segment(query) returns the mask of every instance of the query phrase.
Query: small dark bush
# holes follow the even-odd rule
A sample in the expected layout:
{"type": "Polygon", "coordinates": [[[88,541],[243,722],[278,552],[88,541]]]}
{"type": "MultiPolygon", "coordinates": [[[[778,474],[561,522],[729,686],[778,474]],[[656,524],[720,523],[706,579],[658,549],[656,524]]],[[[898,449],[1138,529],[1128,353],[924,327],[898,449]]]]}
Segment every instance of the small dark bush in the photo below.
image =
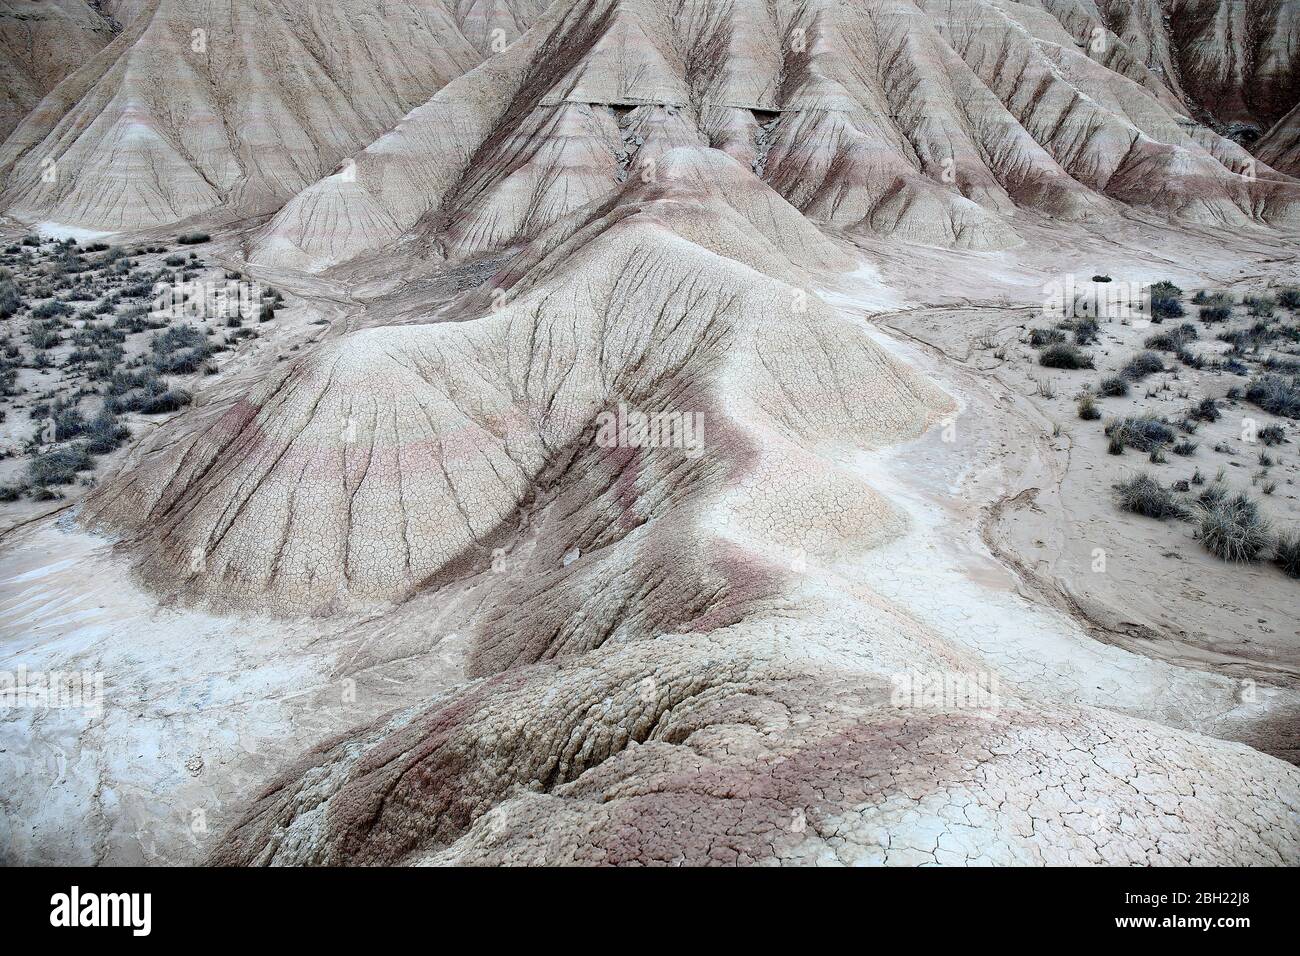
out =
{"type": "Polygon", "coordinates": [[[0,319],[8,318],[16,314],[22,306],[22,296],[16,284],[10,279],[0,280],[0,319]]]}
{"type": "Polygon", "coordinates": [[[1058,342],[1047,346],[1040,352],[1039,363],[1045,367],[1063,369],[1090,369],[1094,367],[1092,356],[1073,345],[1062,342],[1058,342]]]}
{"type": "Polygon", "coordinates": [[[1262,428],[1258,431],[1258,437],[1260,441],[1267,446],[1272,446],[1280,444],[1286,441],[1284,430],[1280,425],[1269,425],[1262,428]]]}
{"type": "Polygon", "coordinates": [[[1098,420],[1101,416],[1101,412],[1094,398],[1090,395],[1086,395],[1079,399],[1078,406],[1078,415],[1080,419],[1087,420],[1098,420]]]}
{"type": "Polygon", "coordinates": [[[1207,397],[1192,407],[1187,414],[1192,420],[1207,422],[1216,422],[1221,416],[1221,412],[1215,399],[1211,397],[1207,397]]]}
{"type": "Polygon", "coordinates": [[[1062,323],[1062,327],[1073,330],[1075,345],[1084,346],[1094,344],[1099,341],[1100,333],[1100,326],[1096,319],[1085,317],[1062,323]]]}
{"type": "Polygon", "coordinates": [[[1144,344],[1146,348],[1167,351],[1176,352],[1185,347],[1187,343],[1199,339],[1199,334],[1196,328],[1189,323],[1183,323],[1175,329],[1159,332],[1147,338],[1144,344]]]}
{"type": "Polygon", "coordinates": [[[1278,304],[1286,308],[1294,310],[1300,308],[1300,289],[1294,288],[1288,288],[1281,291],[1278,296],[1278,304]]]}
{"type": "Polygon", "coordinates": [[[82,434],[86,427],[85,419],[75,404],[71,403],[57,402],[50,413],[55,425],[55,441],[64,441],[82,434]]]}
{"type": "Polygon", "coordinates": [[[1209,306],[1200,308],[1199,315],[1200,321],[1207,324],[1227,321],[1231,316],[1231,309],[1227,306],[1209,306]]]}
{"type": "Polygon", "coordinates": [[[78,472],[88,470],[93,466],[88,452],[82,445],[76,444],[48,452],[33,459],[28,465],[28,474],[31,484],[39,486],[72,484],[78,472]]]}
{"type": "Polygon", "coordinates": [[[180,235],[177,239],[178,243],[184,245],[192,245],[206,243],[211,240],[211,235],[200,232],[192,232],[180,235]]]}
{"type": "Polygon", "coordinates": [[[1185,516],[1187,511],[1170,490],[1161,485],[1157,480],[1147,473],[1142,473],[1130,479],[1116,484],[1116,489],[1119,506],[1122,510],[1161,520],[1171,517],[1180,518],[1185,516]]]}
{"type": "Polygon", "coordinates": [[[1144,452],[1172,443],[1176,436],[1172,428],[1162,421],[1149,417],[1127,417],[1113,420],[1105,426],[1105,433],[1113,442],[1118,441],[1122,447],[1131,447],[1144,452]]]}
{"type": "Polygon", "coordinates": [[[1121,370],[1121,375],[1130,381],[1139,381],[1154,373],[1163,371],[1164,363],[1159,355],[1151,351],[1143,351],[1134,356],[1121,370]]]}
{"type": "Polygon", "coordinates": [[[188,391],[178,388],[172,388],[157,394],[149,395],[143,402],[139,410],[142,414],[151,415],[176,411],[190,404],[193,398],[188,391]]]}
{"type": "Polygon", "coordinates": [[[1035,348],[1040,348],[1047,345],[1064,342],[1066,338],[1065,333],[1059,329],[1055,328],[1039,329],[1041,328],[1035,328],[1030,330],[1030,345],[1035,348]]]}
{"type": "Polygon", "coordinates": [[[56,320],[34,322],[29,326],[28,333],[30,343],[35,350],[43,350],[58,346],[62,340],[58,330],[59,326],[56,320]]]}
{"type": "Polygon", "coordinates": [[[1101,395],[1108,397],[1118,397],[1128,395],[1129,387],[1127,382],[1124,378],[1117,376],[1109,376],[1102,379],[1098,386],[1098,390],[1101,395]]]}
{"type": "Polygon", "coordinates": [[[1300,534],[1283,534],[1278,537],[1275,546],[1275,561],[1288,576],[1295,578],[1300,578],[1300,534]]]}
{"type": "Polygon", "coordinates": [[[1204,546],[1221,559],[1232,562],[1253,561],[1270,543],[1269,524],[1259,511],[1256,503],[1243,493],[1229,495],[1225,493],[1212,504],[1202,506],[1199,516],[1199,535],[1204,546]]]}
{"type": "Polygon", "coordinates": [[[1192,456],[1198,447],[1197,443],[1184,439],[1177,442],[1172,448],[1173,453],[1183,457],[1192,456]]]}
{"type": "Polygon", "coordinates": [[[88,423],[85,430],[87,451],[92,454],[106,454],[114,450],[130,437],[130,431],[106,408],[88,423]]]}
{"type": "Polygon", "coordinates": [[[1246,390],[1245,397],[1249,401],[1270,413],[1290,418],[1300,418],[1300,386],[1295,379],[1289,381],[1277,375],[1265,375],[1251,381],[1246,390]]]}

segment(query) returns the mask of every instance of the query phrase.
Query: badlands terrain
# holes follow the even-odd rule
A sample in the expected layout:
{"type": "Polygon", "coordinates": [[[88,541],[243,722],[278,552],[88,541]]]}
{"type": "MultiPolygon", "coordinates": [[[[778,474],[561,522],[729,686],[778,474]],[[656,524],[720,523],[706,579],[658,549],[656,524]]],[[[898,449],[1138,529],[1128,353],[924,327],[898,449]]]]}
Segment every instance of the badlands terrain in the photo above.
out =
{"type": "Polygon", "coordinates": [[[1296,864],[1300,858],[1300,1],[1262,0],[0,0],[0,861],[9,864],[663,864],[1296,864]],[[75,700],[53,699],[58,675],[76,677],[75,700]]]}

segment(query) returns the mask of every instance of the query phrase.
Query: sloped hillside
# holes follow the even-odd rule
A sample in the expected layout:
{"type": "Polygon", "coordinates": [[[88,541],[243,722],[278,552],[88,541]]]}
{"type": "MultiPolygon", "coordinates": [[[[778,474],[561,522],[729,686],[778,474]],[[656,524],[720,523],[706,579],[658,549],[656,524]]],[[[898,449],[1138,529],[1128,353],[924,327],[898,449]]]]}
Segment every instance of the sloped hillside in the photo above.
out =
{"type": "Polygon", "coordinates": [[[21,0],[3,0],[0,4],[0,141],[7,137],[50,90],[112,41],[114,33],[113,25],[83,0],[49,0],[40,4],[21,0]]]}
{"type": "Polygon", "coordinates": [[[1300,177],[1300,105],[1298,105],[1285,116],[1263,137],[1254,145],[1254,152],[1262,162],[1281,172],[1294,177],[1300,177]]]}
{"type": "MultiPolygon", "coordinates": [[[[1019,242],[1014,220],[1027,212],[1065,221],[1114,217],[1128,206],[1205,224],[1286,226],[1297,222],[1298,187],[1269,175],[1250,177],[1250,154],[1188,118],[1164,68],[1157,71],[1083,6],[1058,3],[985,3],[978,0],[769,3],[704,1],[586,0],[554,6],[518,44],[435,96],[356,158],[356,166],[316,183],[284,206],[253,243],[253,261],[316,270],[414,238],[426,254],[458,258],[527,241],[575,209],[612,195],[630,177],[652,178],[662,153],[681,147],[712,147],[731,154],[819,226],[973,249],[997,249],[1019,242]]],[[[1137,20],[1120,24],[1138,42],[1137,20]]]]}
{"type": "Polygon", "coordinates": [[[347,0],[305,4],[268,0],[236,0],[215,4],[194,0],[150,0],[116,7],[124,32],[24,120],[0,151],[3,202],[13,216],[116,231],[171,222],[220,209],[222,218],[234,218],[273,211],[287,198],[328,173],[448,81],[479,63],[497,45],[515,38],[538,4],[456,3],[445,0],[400,0],[379,10],[371,3],[347,0]]]}

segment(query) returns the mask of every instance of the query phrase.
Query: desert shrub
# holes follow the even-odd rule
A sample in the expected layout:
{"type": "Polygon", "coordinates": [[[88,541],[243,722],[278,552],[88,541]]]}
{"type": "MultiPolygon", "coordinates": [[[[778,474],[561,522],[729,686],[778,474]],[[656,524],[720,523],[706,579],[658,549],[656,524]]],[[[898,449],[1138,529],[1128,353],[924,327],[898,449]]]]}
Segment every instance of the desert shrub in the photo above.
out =
{"type": "Polygon", "coordinates": [[[1199,310],[1199,320],[1207,324],[1227,321],[1231,316],[1231,308],[1227,306],[1209,306],[1203,307],[1199,310]]]}
{"type": "Polygon", "coordinates": [[[114,319],[113,328],[118,330],[125,335],[136,334],[148,330],[157,330],[167,328],[167,322],[152,318],[148,308],[143,306],[137,306],[124,311],[114,319]]]}
{"type": "Polygon", "coordinates": [[[1172,443],[1176,437],[1173,429],[1163,421],[1147,416],[1142,417],[1127,417],[1113,420],[1105,426],[1105,435],[1112,439],[1112,444],[1118,442],[1121,447],[1131,447],[1144,452],[1172,443]]]}
{"type": "Polygon", "coordinates": [[[1180,518],[1186,515],[1187,509],[1172,493],[1149,474],[1144,472],[1115,486],[1119,507],[1123,510],[1148,517],[1162,520],[1170,517],[1180,518]]]}
{"type": "Polygon", "coordinates": [[[22,487],[14,485],[4,485],[0,487],[0,502],[12,502],[18,500],[22,493],[22,487]]]}
{"type": "Polygon", "coordinates": [[[30,343],[35,350],[43,350],[55,347],[62,341],[58,330],[59,326],[55,320],[33,322],[29,327],[28,334],[30,343]]]}
{"type": "Polygon", "coordinates": [[[1278,425],[1269,425],[1262,428],[1258,431],[1257,436],[1261,442],[1267,446],[1272,446],[1280,444],[1286,441],[1284,430],[1278,425]]]}
{"type": "Polygon", "coordinates": [[[1215,422],[1221,417],[1221,412],[1215,399],[1208,396],[1190,408],[1187,414],[1188,418],[1196,421],[1215,422]]]}
{"type": "Polygon", "coordinates": [[[49,320],[72,314],[72,308],[58,299],[51,299],[32,308],[29,317],[34,320],[49,320]]]}
{"type": "Polygon", "coordinates": [[[130,437],[130,430],[120,423],[116,416],[107,409],[104,409],[86,425],[85,431],[87,451],[92,454],[106,454],[114,450],[130,437]]]}
{"type": "Polygon", "coordinates": [[[1184,315],[1185,311],[1181,301],[1184,291],[1169,281],[1162,281],[1153,284],[1150,289],[1152,320],[1158,323],[1165,318],[1176,318],[1184,315]]]}
{"type": "Polygon", "coordinates": [[[1293,310],[1300,309],[1300,289],[1289,287],[1280,291],[1277,300],[1280,306],[1293,310]]]}
{"type": "Polygon", "coordinates": [[[150,362],[159,374],[189,374],[198,370],[211,354],[211,348],[202,332],[190,325],[179,325],[168,328],[152,337],[150,344],[151,355],[150,362]]]}
{"type": "Polygon", "coordinates": [[[1035,328],[1030,330],[1030,345],[1035,348],[1040,348],[1052,344],[1064,342],[1066,338],[1065,332],[1057,328],[1035,328]]]}
{"type": "Polygon", "coordinates": [[[192,396],[187,390],[180,388],[169,388],[160,392],[149,394],[142,403],[139,409],[140,413],[147,415],[161,414],[178,410],[189,405],[192,401],[192,396]]]}
{"type": "Polygon", "coordinates": [[[1094,367],[1092,356],[1073,345],[1062,342],[1057,342],[1046,347],[1039,353],[1039,363],[1045,367],[1063,369],[1090,369],[1094,367]]]}
{"type": "Polygon", "coordinates": [[[1147,338],[1144,344],[1146,348],[1174,352],[1184,348],[1188,342],[1193,341],[1199,338],[1199,334],[1194,326],[1189,323],[1183,323],[1175,329],[1159,332],[1147,338]]]}
{"type": "Polygon", "coordinates": [[[1200,540],[1209,551],[1224,560],[1232,562],[1253,561],[1270,543],[1268,520],[1259,512],[1257,504],[1242,492],[1230,495],[1225,493],[1211,504],[1202,504],[1198,519],[1200,540]]]}
{"type": "Polygon", "coordinates": [[[1267,318],[1273,317],[1276,304],[1276,300],[1270,296],[1266,295],[1259,296],[1251,295],[1245,297],[1243,301],[1252,316],[1267,318]]]}
{"type": "MultiPolygon", "coordinates": [[[[105,408],[115,415],[125,411],[132,411],[147,415],[160,414],[177,410],[190,404],[192,400],[190,393],[183,389],[169,387],[165,381],[142,373],[143,377],[133,379],[141,383],[119,394],[111,394],[115,382],[109,381],[110,396],[105,403],[105,408]]],[[[126,383],[119,382],[118,387],[126,383]]]]}
{"type": "Polygon", "coordinates": [[[1251,381],[1246,390],[1245,397],[1249,401],[1270,413],[1290,418],[1300,418],[1300,386],[1295,379],[1289,381],[1277,375],[1264,375],[1251,381]]]}
{"type": "Polygon", "coordinates": [[[133,299],[152,298],[154,291],[154,282],[150,279],[145,279],[133,282],[123,287],[120,293],[121,297],[127,299],[133,299]]]}
{"type": "Polygon", "coordinates": [[[2,278],[0,282],[0,319],[8,318],[16,314],[22,306],[23,302],[21,294],[17,285],[11,278],[2,278]]]}
{"type": "Polygon", "coordinates": [[[1083,346],[1094,344],[1099,341],[1100,333],[1100,327],[1096,319],[1090,318],[1075,319],[1071,324],[1076,345],[1083,346]]]}
{"type": "Polygon", "coordinates": [[[86,421],[75,403],[59,401],[51,408],[50,415],[55,425],[55,441],[64,441],[82,434],[86,427],[86,421]]]}
{"type": "Polygon", "coordinates": [[[77,473],[92,468],[92,461],[86,449],[79,443],[50,451],[38,456],[28,463],[28,476],[31,484],[38,486],[71,484],[76,478],[77,473]]]}
{"type": "Polygon", "coordinates": [[[164,264],[169,267],[176,268],[183,267],[187,261],[184,255],[173,255],[168,257],[164,260],[164,264]]]}
{"type": "Polygon", "coordinates": [[[206,243],[211,240],[210,235],[202,232],[191,232],[182,234],[177,239],[178,243],[182,245],[192,245],[206,243]]]}
{"type": "Polygon", "coordinates": [[[260,307],[259,314],[259,322],[267,322],[273,320],[276,314],[276,304],[273,302],[267,302],[260,307]]]}
{"type": "Polygon", "coordinates": [[[1108,397],[1120,397],[1128,394],[1129,388],[1127,381],[1123,378],[1119,376],[1109,376],[1102,379],[1098,386],[1098,390],[1101,395],[1108,397]]]}
{"type": "Polygon", "coordinates": [[[1184,457],[1191,456],[1196,450],[1199,445],[1186,439],[1182,439],[1172,446],[1173,453],[1184,457]]]}
{"type": "Polygon", "coordinates": [[[1093,396],[1089,395],[1084,395],[1079,399],[1078,406],[1078,415],[1080,419],[1087,420],[1098,420],[1101,416],[1101,412],[1093,396]]]}
{"type": "Polygon", "coordinates": [[[1288,576],[1295,578],[1300,578],[1300,534],[1283,534],[1278,536],[1275,546],[1275,561],[1288,576]]]}
{"type": "Polygon", "coordinates": [[[1159,355],[1151,351],[1142,351],[1135,356],[1121,368],[1121,375],[1130,381],[1139,381],[1154,373],[1163,371],[1164,363],[1159,355]]]}

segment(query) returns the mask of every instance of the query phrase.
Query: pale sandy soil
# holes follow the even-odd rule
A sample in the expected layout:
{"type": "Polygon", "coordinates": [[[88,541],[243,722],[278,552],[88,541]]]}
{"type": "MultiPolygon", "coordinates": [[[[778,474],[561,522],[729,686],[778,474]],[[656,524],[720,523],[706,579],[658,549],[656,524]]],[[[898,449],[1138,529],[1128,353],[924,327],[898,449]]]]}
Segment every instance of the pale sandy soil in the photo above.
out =
{"type": "Polygon", "coordinates": [[[0,670],[101,672],[105,675],[102,716],[83,709],[8,708],[0,711],[0,862],[120,865],[196,861],[231,823],[242,802],[276,769],[299,753],[396,707],[431,698],[461,681],[464,642],[455,631],[462,610],[455,594],[417,600],[384,618],[277,621],[257,618],[233,619],[162,606],[135,585],[107,540],[87,534],[62,521],[33,527],[5,545],[0,565],[0,670]]]}
{"type": "MultiPolygon", "coordinates": [[[[917,523],[934,528],[943,549],[996,591],[1009,587],[1059,616],[1044,630],[1028,622],[1001,630],[1019,634],[1016,642],[1034,650],[1027,667],[1050,675],[1048,682],[1060,690],[1072,669],[1042,658],[1064,632],[1078,634],[1075,662],[1121,650],[1111,666],[1129,675],[1114,683],[1086,665],[1079,691],[1082,700],[1238,740],[1295,761],[1300,744],[1300,621],[1297,582],[1267,563],[1232,567],[1212,556],[1194,538],[1191,524],[1123,514],[1114,504],[1112,484],[1139,471],[1150,470],[1166,484],[1200,471],[1209,480],[1223,467],[1230,487],[1250,491],[1280,531],[1300,528],[1296,475],[1299,474],[1295,424],[1242,402],[1225,402],[1221,419],[1190,436],[1200,445],[1190,459],[1170,455],[1168,464],[1151,465],[1144,454],[1107,455],[1103,421],[1116,415],[1147,413],[1176,417],[1205,395],[1220,397],[1247,378],[1186,369],[1166,353],[1167,367],[1179,370],[1135,385],[1127,398],[1103,399],[1101,422],[1079,421],[1075,401],[1083,386],[1114,372],[1159,328],[1103,324],[1095,371],[1044,370],[1023,340],[1028,328],[1051,323],[1040,312],[1042,282],[1071,273],[1107,273],[1116,279],[1171,279],[1194,289],[1263,292],[1269,283],[1296,282],[1296,254],[1271,239],[1190,234],[1182,238],[1134,227],[1111,247],[1084,233],[1068,254],[1048,235],[1011,253],[954,253],[911,249],[882,256],[881,281],[899,286],[903,272],[911,272],[914,290],[905,304],[881,307],[886,300],[878,290],[841,293],[835,301],[856,309],[894,342],[894,347],[964,403],[946,442],[933,431],[917,444],[894,450],[872,480],[910,508],[917,523]],[[1242,418],[1283,425],[1290,441],[1266,450],[1278,463],[1270,471],[1278,490],[1262,496],[1251,480],[1264,446],[1240,441],[1242,418]],[[1167,249],[1180,240],[1184,249],[1177,263],[1196,263],[1196,271],[1177,264],[1167,249]],[[1005,358],[979,345],[987,335],[1005,347],[1005,358]],[[1044,398],[1038,380],[1051,380],[1057,394],[1044,398]],[[1169,378],[1171,388],[1149,399],[1147,392],[1169,378]],[[1097,548],[1105,552],[1104,570],[1095,570],[1097,548]],[[1217,453],[1214,446],[1226,441],[1235,456],[1217,453]],[[952,307],[950,289],[965,293],[952,307]]],[[[934,586],[926,578],[935,571],[930,557],[917,559],[909,541],[893,545],[900,559],[924,570],[900,605],[923,608],[938,597],[965,593],[934,586]]],[[[989,607],[988,594],[943,600],[955,639],[984,645],[970,636],[970,608],[989,607]]],[[[1227,347],[1213,338],[1222,327],[1204,327],[1194,350],[1213,358],[1227,347]]],[[[1171,325],[1195,320],[1196,307],[1171,325]]]]}

